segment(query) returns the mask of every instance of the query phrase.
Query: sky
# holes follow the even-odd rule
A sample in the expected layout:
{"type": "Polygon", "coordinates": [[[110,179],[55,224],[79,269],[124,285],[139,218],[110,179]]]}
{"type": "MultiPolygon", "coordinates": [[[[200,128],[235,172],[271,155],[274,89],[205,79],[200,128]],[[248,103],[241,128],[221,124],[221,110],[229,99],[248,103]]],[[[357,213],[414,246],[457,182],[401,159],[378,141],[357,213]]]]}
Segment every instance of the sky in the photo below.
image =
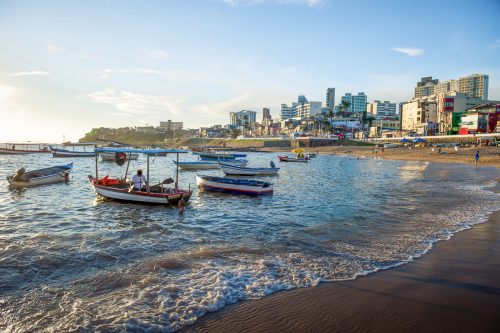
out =
{"type": "Polygon", "coordinates": [[[79,139],[94,127],[157,126],[161,120],[183,121],[185,129],[229,123],[229,112],[247,109],[258,111],[259,118],[263,107],[270,107],[272,116],[277,117],[281,103],[289,104],[301,94],[314,101],[324,101],[327,87],[336,87],[336,103],[345,92],[365,92],[370,100],[406,101],[412,98],[415,85],[423,76],[432,76],[443,81],[475,73],[489,74],[490,80],[489,98],[500,100],[500,2],[483,0],[462,2],[433,0],[410,1],[390,0],[367,1],[337,0],[216,0],[142,1],[120,0],[52,1],[0,0],[0,142],[25,140],[55,142],[79,139]]]}

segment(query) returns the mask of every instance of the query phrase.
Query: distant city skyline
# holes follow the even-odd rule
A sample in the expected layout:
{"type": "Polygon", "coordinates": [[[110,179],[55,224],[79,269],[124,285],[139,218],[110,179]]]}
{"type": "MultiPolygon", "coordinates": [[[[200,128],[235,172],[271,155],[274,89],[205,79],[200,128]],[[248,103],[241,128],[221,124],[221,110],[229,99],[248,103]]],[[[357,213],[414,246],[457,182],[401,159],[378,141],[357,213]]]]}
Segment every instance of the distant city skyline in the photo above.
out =
{"type": "Polygon", "coordinates": [[[444,81],[477,73],[489,75],[489,100],[500,100],[500,5],[497,0],[457,4],[453,1],[424,1],[417,3],[393,1],[263,0],[202,0],[189,2],[83,1],[0,1],[0,141],[31,140],[60,142],[64,134],[67,140],[77,140],[93,127],[114,127],[154,125],[169,119],[190,128],[227,123],[229,111],[270,109],[271,117],[277,118],[282,104],[304,94],[311,101],[325,102],[326,89],[334,86],[337,96],[364,91],[370,103],[375,100],[398,102],[411,100],[416,83],[423,77],[429,76],[444,81]],[[345,14],[356,10],[356,24],[345,14]]]}

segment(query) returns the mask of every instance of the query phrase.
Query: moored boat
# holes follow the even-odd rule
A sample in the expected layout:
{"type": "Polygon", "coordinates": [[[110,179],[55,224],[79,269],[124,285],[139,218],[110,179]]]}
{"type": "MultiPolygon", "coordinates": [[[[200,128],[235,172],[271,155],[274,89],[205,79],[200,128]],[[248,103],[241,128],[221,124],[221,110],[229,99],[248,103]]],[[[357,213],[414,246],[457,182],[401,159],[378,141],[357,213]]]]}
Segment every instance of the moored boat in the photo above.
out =
{"type": "Polygon", "coordinates": [[[73,150],[53,147],[55,146],[50,146],[50,150],[52,151],[53,157],[57,157],[61,158],[68,157],[92,157],[97,155],[94,149],[95,145],[94,143],[67,143],[62,145],[65,147],[73,147],[73,150]],[[75,147],[82,147],[84,150],[75,150],[75,147]]]}
{"type": "Polygon", "coordinates": [[[193,192],[190,190],[179,189],[178,184],[178,167],[176,173],[176,180],[169,178],[157,184],[151,186],[149,170],[150,162],[150,157],[162,156],[173,153],[177,155],[177,160],[180,153],[188,153],[184,150],[148,149],[105,148],[96,148],[96,153],[142,153],[146,155],[147,159],[147,184],[144,188],[133,190],[133,184],[126,180],[128,171],[129,163],[126,170],[124,179],[114,178],[116,179],[106,177],[102,178],[98,178],[98,159],[96,154],[96,173],[95,177],[91,175],[87,176],[91,185],[97,195],[109,199],[133,203],[137,203],[161,205],[177,205],[182,200],[186,203],[190,198],[193,192]],[[168,187],[169,184],[174,184],[174,187],[168,187]]]}
{"type": "Polygon", "coordinates": [[[6,154],[11,155],[26,154],[45,153],[49,153],[51,152],[47,144],[39,143],[4,143],[0,149],[0,155],[4,155],[6,154]]]}
{"type": "Polygon", "coordinates": [[[68,181],[69,179],[69,175],[73,167],[73,163],[68,164],[56,166],[30,171],[26,172],[23,168],[19,169],[15,174],[7,177],[7,181],[9,182],[10,186],[19,187],[26,187],[42,185],[47,184],[68,181]]]}
{"type": "Polygon", "coordinates": [[[196,178],[196,185],[202,190],[238,194],[254,195],[273,194],[273,184],[269,182],[263,181],[243,179],[236,179],[224,177],[203,176],[197,175],[196,178]]]}
{"type": "MultiPolygon", "coordinates": [[[[211,160],[203,160],[201,161],[190,161],[182,162],[172,161],[177,165],[184,170],[198,170],[215,169],[219,169],[219,161],[211,160]]],[[[239,160],[224,161],[225,164],[236,166],[242,166],[246,165],[248,161],[243,159],[239,160]]]]}
{"type": "Polygon", "coordinates": [[[310,158],[304,157],[296,157],[282,156],[278,156],[279,161],[282,162],[298,162],[307,163],[309,159],[310,158]]]}
{"type": "Polygon", "coordinates": [[[271,168],[253,168],[237,166],[232,165],[220,162],[220,166],[223,172],[227,175],[246,175],[250,176],[261,175],[276,175],[280,169],[275,167],[273,162],[271,161],[271,168]]]}

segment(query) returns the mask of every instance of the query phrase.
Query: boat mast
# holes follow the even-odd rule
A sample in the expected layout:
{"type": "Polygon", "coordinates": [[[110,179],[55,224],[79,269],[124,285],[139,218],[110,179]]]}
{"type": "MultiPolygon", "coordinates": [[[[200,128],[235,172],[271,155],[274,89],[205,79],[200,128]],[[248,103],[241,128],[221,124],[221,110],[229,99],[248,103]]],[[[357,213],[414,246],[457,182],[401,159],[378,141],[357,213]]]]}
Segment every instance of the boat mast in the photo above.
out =
{"type": "Polygon", "coordinates": [[[98,184],[98,155],[96,152],[95,157],[95,167],[96,181],[97,186],[98,184]]]}
{"type": "Polygon", "coordinates": [[[178,191],[178,184],[179,168],[179,154],[178,152],[176,153],[177,157],[176,170],[176,175],[175,190],[178,191]]]}
{"type": "Polygon", "coordinates": [[[131,153],[129,153],[129,155],[127,163],[126,171],[125,176],[125,181],[128,175],[129,165],[130,165],[131,153]]]}
{"type": "Polygon", "coordinates": [[[149,183],[150,179],[150,171],[149,173],[150,165],[150,161],[149,163],[150,158],[149,154],[145,154],[147,155],[147,184],[146,189],[147,187],[147,192],[149,192],[150,187],[149,183]]]}

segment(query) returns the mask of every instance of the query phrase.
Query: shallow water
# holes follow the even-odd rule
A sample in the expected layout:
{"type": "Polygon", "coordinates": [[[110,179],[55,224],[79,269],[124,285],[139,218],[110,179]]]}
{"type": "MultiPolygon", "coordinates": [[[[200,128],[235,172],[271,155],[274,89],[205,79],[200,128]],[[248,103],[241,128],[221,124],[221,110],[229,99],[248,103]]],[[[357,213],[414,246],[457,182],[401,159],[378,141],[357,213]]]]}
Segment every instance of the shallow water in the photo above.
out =
{"type": "MultiPolygon", "coordinates": [[[[277,177],[260,177],[275,183],[275,194],[259,198],[195,192],[183,216],[174,208],[124,204],[96,199],[85,176],[94,172],[94,158],[56,159],[42,154],[29,156],[0,156],[0,331],[16,332],[35,331],[172,331],[195,322],[199,316],[238,301],[261,297],[281,289],[313,286],[324,280],[342,280],[404,263],[426,252],[436,240],[449,238],[453,233],[485,220],[489,213],[500,208],[497,195],[490,191],[500,174],[496,168],[477,168],[465,165],[436,164],[321,155],[307,164],[277,163],[282,169],[277,177]],[[23,190],[9,190],[4,177],[22,166],[29,169],[66,163],[74,161],[74,171],[68,184],[57,184],[23,190]]],[[[152,180],[157,182],[175,174],[171,157],[157,157],[152,164],[152,180]]],[[[277,154],[249,153],[250,166],[267,166],[270,160],[277,161],[277,154]]],[[[100,175],[122,176],[125,169],[114,164],[99,162],[100,175]]],[[[196,171],[180,171],[180,186],[194,188],[196,171]]],[[[138,161],[131,161],[131,171],[146,165],[143,157],[138,161]]],[[[219,176],[219,170],[200,172],[219,176]]],[[[190,154],[181,160],[196,158],[190,154]]]]}

